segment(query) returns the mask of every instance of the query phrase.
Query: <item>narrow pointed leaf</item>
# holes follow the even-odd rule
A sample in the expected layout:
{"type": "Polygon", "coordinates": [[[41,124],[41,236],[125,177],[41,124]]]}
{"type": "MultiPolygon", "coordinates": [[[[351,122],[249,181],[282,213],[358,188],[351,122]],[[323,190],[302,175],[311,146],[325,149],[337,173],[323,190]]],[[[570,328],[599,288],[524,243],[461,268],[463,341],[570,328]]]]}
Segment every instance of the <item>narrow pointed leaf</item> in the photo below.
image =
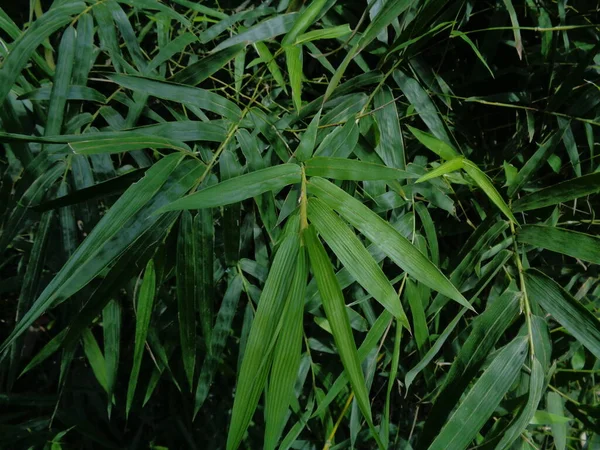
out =
{"type": "Polygon", "coordinates": [[[469,391],[429,448],[431,450],[464,450],[475,437],[482,427],[492,414],[516,378],[524,362],[527,352],[527,338],[517,338],[501,350],[496,357],[469,391]]]}
{"type": "Polygon", "coordinates": [[[409,130],[415,137],[422,144],[427,148],[435,153],[443,159],[450,160],[460,156],[458,152],[453,147],[447,143],[430,134],[413,127],[407,126],[409,130]]]}
{"type": "Polygon", "coordinates": [[[151,136],[133,133],[128,133],[128,135],[121,135],[114,137],[90,136],[89,140],[80,140],[69,144],[69,146],[74,153],[86,155],[99,154],[111,154],[120,153],[150,148],[157,149],[169,148],[183,152],[191,152],[189,146],[182,142],[158,136],[151,136]]]}
{"type": "Polygon", "coordinates": [[[541,272],[531,269],[524,273],[528,295],[545,310],[591,352],[600,359],[600,323],[594,315],[560,286],[541,272]]]}
{"type": "Polygon", "coordinates": [[[310,4],[298,15],[292,28],[287,33],[282,40],[282,45],[285,46],[291,45],[296,39],[299,34],[303,33],[317,19],[328,0],[312,0],[310,4]]]}
{"type": "Polygon", "coordinates": [[[313,177],[308,184],[309,191],[324,201],[341,215],[371,241],[376,243],[395,263],[417,280],[468,308],[473,309],[466,299],[460,294],[455,286],[417,249],[388,223],[360,202],[333,184],[321,178],[313,177]]]}
{"type": "Polygon", "coordinates": [[[372,424],[371,411],[367,388],[361,367],[350,325],[342,292],[336,279],[330,260],[313,227],[309,226],[304,233],[311,264],[321,296],[326,315],[332,330],[338,351],[362,413],[368,422],[372,424]]]}
{"type": "Polygon", "coordinates": [[[524,243],[543,248],[552,251],[560,253],[595,264],[600,264],[600,238],[592,235],[561,228],[542,225],[527,225],[519,229],[517,236],[518,241],[524,243]]]}
{"type": "Polygon", "coordinates": [[[300,243],[297,233],[293,232],[288,235],[282,243],[276,254],[268,277],[262,292],[247,342],[239,374],[227,441],[227,450],[234,450],[238,448],[257,406],[261,394],[265,386],[272,356],[272,349],[276,335],[276,328],[284,307],[284,300],[289,291],[300,243]]]}
{"type": "Polygon", "coordinates": [[[408,320],[400,302],[398,295],[390,282],[381,269],[365,248],[358,238],[339,216],[332,211],[324,202],[318,199],[310,199],[308,207],[309,220],[315,225],[317,230],[332,249],[343,265],[356,280],[360,284],[395,317],[408,329],[410,329],[408,320]]]}
{"type": "Polygon", "coordinates": [[[457,157],[447,161],[434,169],[430,171],[425,175],[416,180],[416,183],[420,183],[429,180],[464,168],[465,164],[465,159],[461,157],[457,157]]]}
{"type": "Polygon", "coordinates": [[[600,192],[600,173],[594,173],[562,182],[557,184],[537,191],[520,198],[512,203],[512,208],[514,212],[528,211],[562,203],[582,197],[600,192]]]}
{"type": "Polygon", "coordinates": [[[177,298],[180,340],[183,364],[190,388],[193,384],[193,378],[196,355],[196,308],[198,303],[197,292],[199,255],[197,231],[194,226],[192,215],[189,211],[184,211],[181,216],[177,247],[177,261],[176,265],[177,275],[177,298]]]}
{"type": "Polygon", "coordinates": [[[296,158],[300,161],[305,161],[309,159],[312,155],[315,145],[321,113],[320,109],[313,118],[310,123],[307,129],[304,133],[296,150],[296,158]]]}
{"type": "Polygon", "coordinates": [[[504,450],[509,448],[520,436],[532,420],[540,402],[545,384],[543,365],[534,357],[532,364],[532,369],[529,381],[529,389],[527,402],[515,420],[511,424],[509,428],[503,433],[502,438],[495,448],[497,450],[504,450]]]}
{"type": "MultiPolygon", "coordinates": [[[[0,354],[12,340],[23,333],[43,312],[53,305],[59,304],[75,293],[88,283],[115,258],[137,237],[140,230],[131,229],[124,236],[119,234],[132,218],[146,205],[165,183],[182,159],[181,155],[175,154],[164,158],[147,171],[144,178],[130,187],[108,211],[67,262],[39,296],[35,302],[15,327],[10,335],[0,348],[0,354]],[[122,241],[117,240],[122,237],[122,241]]],[[[135,223],[144,227],[148,227],[157,220],[145,218],[146,223],[135,223]]]]}
{"type": "Polygon", "coordinates": [[[493,185],[489,177],[478,168],[475,164],[468,160],[464,160],[464,169],[467,173],[477,184],[494,204],[498,207],[507,218],[516,224],[517,222],[510,209],[493,185]]]}
{"type": "Polygon", "coordinates": [[[133,357],[133,364],[130,375],[127,392],[126,411],[126,416],[128,416],[132,405],[137,385],[144,350],[154,302],[156,286],[156,275],[153,260],[151,259],[146,266],[141,286],[137,303],[134,356],[133,357]]]}
{"type": "Polygon", "coordinates": [[[281,322],[281,328],[274,351],[273,360],[269,385],[266,395],[265,418],[266,423],[265,434],[265,450],[275,449],[286,423],[288,409],[294,394],[294,385],[298,376],[298,369],[300,364],[301,356],[303,325],[304,297],[308,273],[308,262],[305,248],[301,246],[298,256],[294,275],[286,301],[286,305],[281,322]]]}
{"type": "Polygon", "coordinates": [[[198,192],[187,196],[163,208],[160,212],[179,210],[209,208],[227,205],[239,202],[266,192],[279,190],[288,185],[301,182],[301,171],[300,166],[293,164],[282,164],[229,179],[204,189],[198,192]]]}
{"type": "Polygon", "coordinates": [[[285,48],[285,52],[286,60],[292,93],[292,100],[296,111],[300,111],[302,104],[301,98],[302,88],[303,66],[303,55],[302,46],[291,46],[285,48]]]}
{"type": "Polygon", "coordinates": [[[412,177],[408,172],[379,164],[343,158],[327,157],[315,157],[305,162],[305,167],[306,175],[343,180],[363,181],[366,180],[395,180],[412,177]]]}
{"type": "Polygon", "coordinates": [[[14,85],[21,72],[27,63],[32,54],[43,41],[64,25],[72,20],[72,16],[81,12],[87,6],[82,2],[76,2],[68,4],[62,5],[52,8],[38,20],[35,20],[25,33],[20,36],[12,47],[8,57],[3,61],[3,65],[0,69],[0,106],[4,103],[6,97],[14,85]]]}
{"type": "Polygon", "coordinates": [[[213,53],[238,44],[245,44],[247,45],[267,40],[286,33],[291,30],[298,18],[298,13],[291,13],[289,14],[282,14],[266,20],[238,34],[223,41],[212,50],[213,53]]]}

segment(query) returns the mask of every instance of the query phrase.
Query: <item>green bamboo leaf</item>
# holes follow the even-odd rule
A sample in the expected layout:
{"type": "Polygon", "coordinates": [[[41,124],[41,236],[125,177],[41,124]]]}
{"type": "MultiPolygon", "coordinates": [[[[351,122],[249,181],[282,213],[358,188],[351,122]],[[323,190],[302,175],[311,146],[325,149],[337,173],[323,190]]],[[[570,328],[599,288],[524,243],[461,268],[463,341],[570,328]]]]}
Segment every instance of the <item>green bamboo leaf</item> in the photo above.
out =
{"type": "Polygon", "coordinates": [[[308,274],[308,263],[305,248],[301,247],[298,255],[294,277],[292,281],[281,321],[281,328],[274,351],[270,380],[266,394],[265,417],[266,426],[264,449],[275,449],[287,421],[287,414],[294,392],[294,385],[298,376],[301,356],[303,325],[304,297],[308,274]]]}
{"type": "Polygon", "coordinates": [[[3,253],[6,248],[18,234],[29,212],[29,208],[41,201],[51,188],[55,182],[65,171],[65,164],[61,161],[50,168],[35,179],[23,194],[10,214],[3,224],[2,232],[0,235],[0,253],[3,253]]]}
{"type": "MultiPolygon", "coordinates": [[[[16,309],[15,320],[19,321],[23,315],[31,306],[39,289],[47,254],[47,248],[53,222],[54,212],[50,211],[42,215],[41,219],[36,231],[25,274],[23,278],[16,309]]],[[[11,344],[10,354],[9,371],[7,385],[9,386],[8,391],[12,390],[14,380],[17,375],[23,347],[25,343],[23,336],[11,344]]]]}
{"type": "Polygon", "coordinates": [[[405,283],[405,296],[410,308],[414,332],[414,339],[420,354],[422,355],[426,349],[425,347],[429,338],[429,333],[424,309],[425,305],[424,304],[427,299],[422,293],[422,287],[418,285],[410,279],[407,279],[405,283]]]}
{"type": "MultiPolygon", "coordinates": [[[[440,388],[435,400],[434,405],[428,415],[425,425],[432,433],[425,435],[421,438],[420,444],[430,444],[446,421],[467,388],[498,341],[519,314],[521,297],[520,293],[508,288],[503,294],[486,307],[485,311],[472,322],[470,334],[460,350],[440,388]]],[[[407,374],[407,385],[410,377],[407,374]]]]}
{"type": "Polygon", "coordinates": [[[302,136],[295,153],[296,157],[299,161],[305,161],[309,159],[312,155],[315,145],[321,113],[320,109],[315,116],[314,116],[306,130],[302,136]]]}
{"type": "Polygon", "coordinates": [[[367,388],[361,367],[350,325],[343,296],[327,254],[313,227],[309,226],[304,232],[304,236],[310,258],[311,266],[316,279],[327,318],[330,324],[339,355],[349,379],[360,409],[372,429],[372,418],[367,388]]]}
{"type": "Polygon", "coordinates": [[[87,6],[82,2],[73,2],[73,3],[57,6],[51,9],[39,19],[34,21],[27,31],[20,36],[13,45],[0,70],[0,106],[4,103],[6,97],[14,85],[21,72],[38,46],[57,30],[72,20],[72,16],[81,12],[87,6]]]}
{"type": "Polygon", "coordinates": [[[381,269],[351,229],[323,202],[317,198],[313,198],[308,203],[308,215],[309,219],[354,279],[408,329],[411,330],[408,320],[400,302],[398,295],[390,282],[381,269]]]}
{"type": "MultiPolygon", "coordinates": [[[[234,203],[223,208],[223,224],[222,224],[224,239],[224,250],[225,262],[228,266],[233,267],[238,263],[240,254],[240,240],[241,230],[239,225],[240,221],[241,209],[240,203],[234,203]]],[[[222,152],[219,160],[220,178],[222,183],[228,180],[236,178],[242,173],[243,169],[232,149],[228,148],[222,152]]]]}
{"type": "Polygon", "coordinates": [[[196,355],[196,309],[199,302],[197,293],[199,254],[197,230],[194,226],[192,215],[189,211],[184,211],[181,216],[177,245],[177,260],[176,264],[177,278],[177,297],[180,340],[183,364],[190,388],[193,386],[193,378],[196,355]]]}
{"type": "Polygon", "coordinates": [[[395,180],[412,177],[408,172],[379,164],[343,158],[329,157],[315,157],[305,162],[305,170],[307,176],[317,176],[341,180],[352,180],[356,181],[373,180],[395,180]]]}
{"type": "Polygon", "coordinates": [[[81,289],[128,247],[131,242],[137,238],[143,227],[150,227],[159,217],[149,218],[152,212],[146,211],[143,218],[139,217],[134,221],[139,229],[132,229],[123,235],[118,234],[127,226],[131,227],[130,221],[154,196],[158,192],[181,161],[183,156],[175,154],[164,158],[147,171],[144,178],[130,187],[106,213],[80,246],[40,295],[0,348],[1,354],[11,342],[25,331],[47,309],[60,303],[81,289]]]}
{"type": "Polygon", "coordinates": [[[234,103],[217,94],[203,89],[155,80],[146,78],[116,74],[107,74],[106,77],[112,81],[128,89],[156,97],[164,100],[168,100],[196,107],[221,115],[230,120],[237,122],[241,116],[241,111],[234,103]]]}
{"type": "Polygon", "coordinates": [[[578,301],[574,298],[559,285],[544,274],[534,269],[524,272],[528,295],[545,310],[594,355],[600,359],[600,325],[598,319],[578,301]]]}
{"type": "Polygon", "coordinates": [[[287,33],[282,40],[282,46],[288,46],[294,43],[297,37],[312,25],[314,21],[318,18],[326,4],[328,0],[313,0],[297,17],[293,26],[287,33]]]}
{"type": "MultiPolygon", "coordinates": [[[[350,118],[343,127],[338,127],[323,139],[316,151],[315,156],[347,158],[353,151],[359,139],[359,129],[354,118],[350,118]]],[[[327,123],[326,118],[324,117],[322,122],[327,123]]]]}
{"type": "Polygon", "coordinates": [[[288,72],[290,80],[290,84],[292,91],[292,100],[296,111],[300,111],[302,104],[301,97],[302,89],[303,67],[303,55],[302,46],[290,46],[285,48],[285,53],[288,72]]]}
{"type": "Polygon", "coordinates": [[[556,252],[596,264],[600,264],[600,238],[595,236],[562,228],[541,225],[527,225],[518,230],[517,241],[556,252]]]}
{"type": "Polygon", "coordinates": [[[198,310],[200,314],[200,325],[206,342],[210,349],[214,348],[211,342],[213,329],[214,293],[214,230],[213,209],[201,209],[196,215],[194,221],[194,229],[197,234],[198,245],[197,286],[198,310]]]}
{"type": "Polygon", "coordinates": [[[292,45],[298,45],[317,40],[331,39],[335,39],[342,38],[349,35],[352,31],[348,24],[346,24],[328,28],[314,30],[298,35],[292,45]]]}
{"type": "Polygon", "coordinates": [[[239,53],[246,47],[242,45],[236,45],[215,53],[213,53],[188,66],[173,76],[171,81],[183,85],[196,86],[221,69],[239,53]]]}
{"type": "Polygon", "coordinates": [[[495,448],[495,450],[504,450],[509,448],[520,436],[532,420],[537,409],[542,396],[545,384],[544,370],[542,364],[534,357],[532,364],[532,369],[529,381],[529,390],[527,402],[522,409],[519,414],[511,424],[509,428],[502,434],[502,438],[495,448]]]}
{"type": "Polygon", "coordinates": [[[557,184],[537,191],[520,198],[512,203],[512,208],[515,212],[528,211],[562,203],[582,197],[600,192],[600,173],[593,173],[565,181],[557,184]]]}
{"type": "Polygon", "coordinates": [[[89,328],[86,328],[82,335],[82,339],[84,352],[96,379],[102,388],[108,393],[106,364],[104,357],[95,338],[89,328]]]}
{"type": "Polygon", "coordinates": [[[379,142],[375,150],[386,166],[401,169],[405,169],[404,139],[400,127],[400,122],[393,93],[389,87],[383,86],[375,95],[374,100],[375,116],[379,131],[379,142]]]}
{"type": "Polygon", "coordinates": [[[227,441],[227,450],[235,450],[239,446],[257,406],[261,394],[264,389],[270,367],[272,355],[272,349],[276,335],[276,329],[284,307],[284,300],[289,290],[300,244],[298,234],[294,230],[283,241],[276,254],[260,298],[245,349],[238,380],[227,441]]]}
{"type": "Polygon", "coordinates": [[[469,37],[468,35],[457,30],[451,30],[451,37],[459,37],[469,45],[477,57],[488,71],[493,78],[495,78],[494,73],[488,65],[485,59],[473,41],[469,37]]]}
{"type": "Polygon", "coordinates": [[[210,350],[202,366],[195,395],[194,415],[197,414],[206,399],[220,360],[227,341],[240,297],[243,288],[241,275],[237,274],[230,279],[216,318],[215,324],[211,334],[210,346],[210,350]]]}
{"type": "Polygon", "coordinates": [[[419,142],[442,158],[448,160],[461,156],[459,154],[452,146],[445,142],[430,134],[417,129],[410,126],[407,127],[419,142]]]}
{"type": "MultiPolygon", "coordinates": [[[[444,142],[450,147],[450,140],[445,127],[439,116],[438,110],[427,93],[416,80],[408,76],[398,69],[393,72],[393,78],[421,118],[435,137],[444,142]]],[[[446,147],[443,151],[449,151],[446,147]]],[[[432,148],[424,143],[428,148],[432,148]]],[[[418,139],[419,135],[415,135],[418,139]]]]}
{"type": "Polygon", "coordinates": [[[423,202],[415,202],[415,210],[418,214],[421,220],[425,233],[428,242],[428,246],[431,257],[432,262],[437,266],[439,265],[439,250],[438,241],[436,233],[435,226],[430,214],[427,208],[423,202]]]}
{"type": "MultiPolygon", "coordinates": [[[[367,334],[357,351],[359,359],[362,365],[367,357],[375,349],[386,330],[394,318],[385,309],[375,322],[367,334]]],[[[347,372],[343,371],[339,376],[328,391],[326,396],[319,401],[318,409],[313,413],[312,418],[320,416],[342,391],[349,382],[347,372]]]]}
{"type": "MultiPolygon", "coordinates": [[[[552,431],[552,435],[554,439],[554,445],[557,450],[566,450],[567,434],[567,422],[553,420],[550,425],[552,431]]],[[[547,405],[548,413],[554,416],[564,417],[564,410],[563,399],[557,392],[548,392],[547,397],[547,405]]]]}
{"type": "Polygon", "coordinates": [[[126,406],[126,417],[128,417],[133,401],[138,380],[144,350],[154,303],[156,287],[156,277],[154,263],[151,258],[146,266],[137,302],[135,340],[135,344],[133,360],[133,364],[128,384],[126,406]]]}
{"type": "Polygon", "coordinates": [[[120,355],[121,325],[121,308],[119,303],[115,300],[111,300],[104,309],[102,317],[103,321],[103,332],[106,372],[108,404],[108,416],[110,417],[113,403],[112,399],[117,380],[120,355]]]}
{"type": "Polygon", "coordinates": [[[453,284],[418,250],[389,224],[360,202],[333,184],[319,177],[313,177],[308,184],[309,191],[324,201],[341,215],[371,241],[376,243],[396,264],[417,280],[468,308],[473,309],[466,299],[462,296],[453,284]]]}
{"type": "Polygon", "coordinates": [[[520,60],[522,58],[523,46],[520,29],[521,28],[519,24],[517,14],[511,0],[503,0],[509,14],[511,22],[513,28],[513,32],[515,40],[515,47],[520,60]]]}
{"type": "Polygon", "coordinates": [[[452,159],[451,159],[430,171],[425,175],[419,178],[415,183],[419,183],[453,172],[464,168],[466,160],[462,157],[457,157],[452,159]]]}
{"type": "Polygon", "coordinates": [[[514,340],[503,348],[469,391],[430,446],[429,450],[464,450],[472,441],[499,404],[519,373],[524,362],[527,352],[527,337],[522,337],[514,340]]]}
{"type": "Polygon", "coordinates": [[[230,179],[204,189],[196,193],[187,196],[161,209],[158,213],[177,210],[209,208],[228,205],[242,201],[269,191],[276,191],[290,184],[299,183],[301,179],[301,167],[295,164],[283,164],[256,171],[230,179]]]}
{"type": "Polygon", "coordinates": [[[95,6],[92,10],[95,20],[98,26],[98,33],[101,49],[107,52],[117,72],[121,72],[124,60],[121,55],[118,41],[116,24],[115,24],[108,5],[104,2],[103,2],[95,5],[95,6]]]}
{"type": "Polygon", "coordinates": [[[75,46],[76,39],[74,28],[68,27],[63,34],[59,46],[59,53],[50,99],[46,124],[44,131],[44,135],[51,135],[60,134],[61,130],[70,82],[73,69],[75,46]]]}
{"type": "Polygon", "coordinates": [[[403,12],[412,5],[410,0],[392,0],[387,2],[368,26],[355,46],[348,52],[331,79],[324,96],[324,101],[330,98],[335,90],[338,86],[346,70],[349,65],[369,43],[373,41],[383,30],[403,12]]]}
{"type": "Polygon", "coordinates": [[[519,192],[521,189],[548,159],[553,153],[559,143],[561,142],[565,129],[560,129],[551,133],[539,147],[537,151],[531,156],[517,174],[513,182],[509,187],[507,192],[509,197],[513,197],[515,193],[519,192]]]}
{"type": "Polygon", "coordinates": [[[223,41],[212,50],[213,53],[238,44],[252,44],[270,39],[286,33],[292,29],[298,18],[298,13],[293,13],[289,14],[282,14],[266,20],[238,34],[223,41]]]}
{"type": "MultiPolygon", "coordinates": [[[[102,103],[106,103],[106,97],[95,89],[83,86],[70,85],[65,95],[66,100],[80,100],[97,102],[102,103]]],[[[46,101],[50,100],[53,86],[43,86],[43,87],[29,91],[19,96],[19,100],[46,101]]]]}
{"type": "Polygon", "coordinates": [[[489,177],[478,168],[475,164],[468,160],[464,160],[464,169],[467,173],[485,193],[488,197],[502,212],[511,221],[516,224],[518,224],[510,209],[493,185],[489,177]]]}
{"type": "Polygon", "coordinates": [[[185,143],[170,139],[157,136],[151,136],[140,134],[133,132],[127,134],[119,133],[117,137],[109,136],[88,136],[88,140],[80,140],[76,142],[68,143],[74,153],[86,155],[99,154],[109,154],[120,153],[143,149],[151,148],[155,149],[168,148],[183,152],[191,152],[191,149],[185,143]]]}
{"type": "Polygon", "coordinates": [[[287,93],[286,84],[283,75],[279,67],[275,58],[271,52],[266,45],[262,42],[255,42],[254,46],[262,61],[266,64],[268,69],[275,80],[280,87],[287,93]]]}
{"type": "Polygon", "coordinates": [[[77,38],[75,50],[72,79],[72,85],[85,85],[88,79],[89,73],[93,65],[96,56],[93,48],[95,31],[92,14],[84,14],[78,17],[77,30],[77,38]]]}
{"type": "MultiPolygon", "coordinates": [[[[198,40],[196,36],[190,32],[185,32],[176,37],[164,45],[161,46],[160,50],[147,66],[145,70],[145,74],[150,74],[155,70],[170,60],[176,55],[184,51],[186,47],[198,40]]],[[[183,69],[182,71],[175,75],[176,78],[180,73],[185,71],[187,69],[183,69]]],[[[201,72],[204,74],[207,72],[201,72]]]]}

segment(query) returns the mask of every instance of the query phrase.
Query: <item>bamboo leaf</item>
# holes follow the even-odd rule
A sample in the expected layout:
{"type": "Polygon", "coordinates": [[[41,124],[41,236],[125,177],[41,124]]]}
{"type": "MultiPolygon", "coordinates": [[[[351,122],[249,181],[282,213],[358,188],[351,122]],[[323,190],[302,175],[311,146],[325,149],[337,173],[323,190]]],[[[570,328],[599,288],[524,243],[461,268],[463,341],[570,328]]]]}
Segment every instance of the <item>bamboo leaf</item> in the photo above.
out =
{"type": "Polygon", "coordinates": [[[238,44],[252,44],[270,39],[286,33],[292,29],[298,18],[298,13],[292,13],[288,14],[282,14],[266,20],[238,34],[223,41],[212,50],[213,53],[238,44]]]}
{"type": "Polygon", "coordinates": [[[290,286],[299,248],[299,236],[294,232],[288,235],[282,243],[275,256],[268,278],[263,289],[247,342],[239,374],[227,441],[227,450],[235,450],[239,446],[257,406],[261,394],[265,386],[272,357],[272,348],[276,334],[276,327],[283,311],[284,301],[290,286]]]}
{"type": "Polygon", "coordinates": [[[377,164],[344,158],[328,157],[315,157],[305,162],[305,167],[306,175],[311,176],[316,176],[341,180],[352,180],[356,181],[373,180],[394,180],[412,177],[412,175],[405,171],[377,164]]]}
{"type": "MultiPolygon", "coordinates": [[[[53,305],[57,305],[75,293],[90,281],[128,246],[131,240],[135,239],[141,230],[132,229],[128,234],[122,236],[123,242],[113,240],[128,223],[151,199],[165,183],[182,159],[181,155],[175,154],[164,158],[147,171],[145,177],[139,182],[131,186],[108,211],[93,230],[39,296],[32,306],[23,317],[0,348],[0,354],[17,337],[21,335],[43,312],[53,305]]],[[[146,217],[142,226],[149,226],[156,221],[146,217]]]]}
{"type": "Polygon", "coordinates": [[[344,298],[325,250],[311,225],[304,233],[311,265],[321,296],[326,315],[331,327],[339,354],[353,389],[361,411],[368,423],[372,424],[371,411],[367,389],[361,367],[345,306],[344,298]]]}
{"type": "Polygon", "coordinates": [[[305,248],[301,247],[299,251],[295,271],[286,302],[286,306],[281,319],[281,328],[274,351],[270,380],[266,394],[265,419],[266,423],[265,434],[265,449],[274,449],[281,436],[287,420],[286,415],[294,393],[294,385],[298,376],[301,357],[303,326],[304,297],[308,274],[308,263],[305,248]]]}
{"type": "Polygon", "coordinates": [[[301,97],[302,89],[303,67],[303,55],[302,46],[290,46],[285,48],[285,52],[286,60],[292,93],[292,100],[297,111],[300,111],[302,104],[301,97]]]}
{"type": "Polygon", "coordinates": [[[116,137],[108,136],[89,136],[87,140],[82,140],[70,143],[69,146],[74,153],[86,155],[99,154],[109,154],[120,153],[149,148],[159,149],[162,148],[168,148],[183,152],[191,152],[189,146],[182,142],[157,136],[150,136],[132,133],[125,135],[121,133],[116,137]]]}
{"type": "Polygon", "coordinates": [[[524,272],[528,295],[545,310],[591,352],[595,357],[600,357],[600,327],[598,319],[577,300],[573,297],[554,281],[535,269],[524,272]]]}
{"type": "Polygon", "coordinates": [[[379,142],[375,150],[387,166],[400,169],[404,169],[406,165],[404,147],[404,139],[400,127],[400,123],[393,93],[389,87],[385,86],[377,92],[374,99],[375,116],[379,130],[379,142]]]}
{"type": "Polygon", "coordinates": [[[480,170],[475,164],[468,160],[464,160],[464,169],[467,173],[477,184],[484,192],[488,197],[502,212],[509,220],[516,224],[518,224],[510,209],[498,192],[487,175],[480,170]]]}
{"type": "Polygon", "coordinates": [[[317,19],[327,2],[327,0],[313,0],[297,17],[293,26],[284,37],[282,41],[282,46],[288,46],[294,43],[298,35],[302,33],[317,19]]]}
{"type": "Polygon", "coordinates": [[[104,345],[107,385],[108,409],[108,415],[110,418],[113,404],[112,398],[117,381],[117,379],[120,356],[121,324],[121,308],[119,303],[112,299],[103,310],[103,329],[104,345]]]}
{"type": "Polygon", "coordinates": [[[417,249],[391,226],[360,202],[333,184],[321,178],[313,177],[308,184],[309,191],[318,197],[339,213],[349,222],[370,240],[375,243],[399,266],[414,278],[433,289],[453,299],[471,310],[472,308],[465,298],[460,294],[454,285],[417,249]]]}
{"type": "Polygon", "coordinates": [[[527,402],[523,408],[507,430],[503,433],[502,438],[495,448],[497,450],[509,449],[513,442],[517,440],[533,418],[542,396],[545,384],[544,375],[544,370],[537,358],[533,358],[532,369],[529,381],[529,389],[527,402]]]}
{"type": "Polygon", "coordinates": [[[299,144],[296,150],[296,158],[300,161],[305,161],[309,159],[312,155],[315,145],[321,113],[320,109],[313,118],[304,134],[303,134],[299,144]]]}
{"type": "Polygon", "coordinates": [[[30,28],[18,38],[0,69],[0,105],[3,104],[8,94],[14,85],[21,72],[34,52],[40,44],[61,27],[72,20],[72,16],[81,12],[87,6],[82,2],[73,2],[73,3],[57,6],[51,9],[39,19],[33,22],[30,28]]]}
{"type": "Polygon", "coordinates": [[[126,416],[128,416],[132,405],[137,385],[144,350],[154,303],[156,287],[156,277],[153,259],[151,259],[146,266],[137,302],[135,338],[135,347],[133,359],[133,364],[129,380],[127,392],[126,411],[126,416]]]}
{"type": "Polygon", "coordinates": [[[189,211],[184,211],[181,217],[177,246],[177,261],[176,265],[177,275],[177,294],[180,340],[183,364],[190,388],[193,386],[193,378],[196,356],[196,318],[199,301],[197,297],[197,289],[199,266],[198,230],[194,226],[192,215],[189,211]]]}
{"type": "Polygon", "coordinates": [[[283,164],[256,171],[230,179],[204,189],[196,193],[187,196],[163,208],[159,212],[179,210],[209,208],[233,204],[269,191],[279,190],[290,184],[299,183],[301,178],[301,171],[300,166],[293,164],[283,164]]]}
{"type": "Polygon", "coordinates": [[[595,264],[600,264],[600,238],[595,236],[562,228],[540,225],[528,225],[519,230],[517,236],[518,241],[524,243],[543,248],[552,251],[560,253],[595,264]]]}
{"type": "Polygon", "coordinates": [[[348,271],[365,289],[409,330],[410,326],[397,294],[392,285],[383,272],[354,233],[324,202],[316,198],[310,200],[308,206],[308,215],[309,219],[348,271]]]}
{"type": "Polygon", "coordinates": [[[537,191],[520,198],[512,203],[512,208],[515,212],[528,211],[562,203],[582,197],[600,192],[600,173],[593,173],[565,181],[557,184],[537,191]]]}
{"type": "Polygon", "coordinates": [[[457,157],[452,159],[451,159],[430,171],[425,175],[419,178],[415,183],[420,183],[440,176],[465,168],[465,159],[462,157],[457,157]]]}
{"type": "Polygon", "coordinates": [[[430,450],[439,449],[450,450],[454,449],[461,450],[465,449],[474,438],[498,405],[518,375],[527,353],[527,338],[517,338],[503,348],[469,391],[430,446],[430,450]]]}
{"type": "Polygon", "coordinates": [[[203,109],[221,115],[230,120],[237,122],[241,116],[241,111],[234,103],[217,94],[203,89],[139,77],[114,74],[107,74],[106,77],[121,86],[134,91],[144,93],[162,99],[193,106],[198,106],[203,109]]]}
{"type": "Polygon", "coordinates": [[[335,39],[342,38],[348,35],[352,32],[348,24],[346,24],[328,28],[314,30],[298,35],[296,39],[293,44],[298,45],[317,40],[331,39],[335,39]]]}

